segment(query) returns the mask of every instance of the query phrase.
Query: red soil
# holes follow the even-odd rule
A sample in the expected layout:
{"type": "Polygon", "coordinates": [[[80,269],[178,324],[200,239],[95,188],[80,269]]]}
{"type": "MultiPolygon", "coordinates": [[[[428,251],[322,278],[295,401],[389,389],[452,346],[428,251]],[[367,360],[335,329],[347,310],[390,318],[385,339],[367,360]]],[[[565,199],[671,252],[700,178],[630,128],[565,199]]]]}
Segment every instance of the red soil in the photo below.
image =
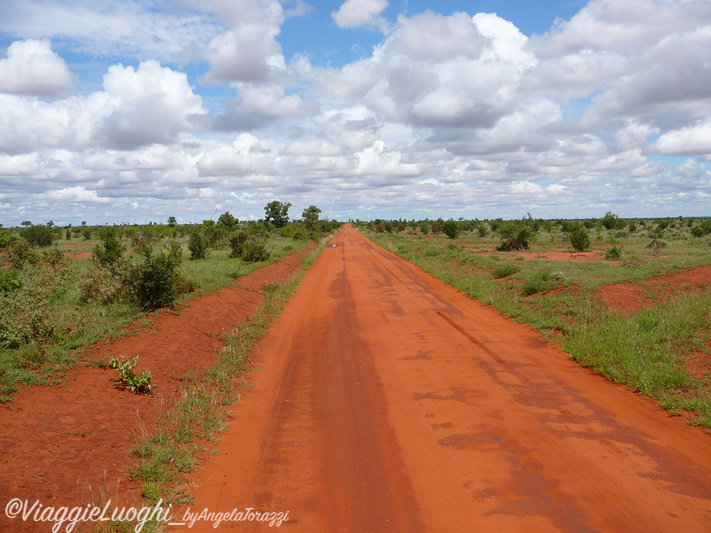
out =
{"type": "MultiPolygon", "coordinates": [[[[346,226],[308,273],[294,298],[252,359],[264,369],[251,373],[252,387],[245,392],[220,453],[198,475],[201,484],[191,511],[227,512],[252,507],[265,512],[289,511],[289,530],[310,532],[635,531],[705,531],[711,523],[711,439],[705,431],[684,425],[648,400],[582,369],[532,331],[499,315],[381,248],[346,226]]],[[[267,530],[265,523],[223,522],[219,530],[267,530]]],[[[212,523],[198,522],[199,531],[212,531],[212,523]]]]}
{"type": "Polygon", "coordinates": [[[46,506],[67,505],[71,507],[98,501],[101,494],[124,500],[137,486],[126,478],[123,466],[139,432],[139,423],[151,430],[157,412],[167,409],[174,400],[183,375],[192,370],[202,370],[214,361],[215,354],[223,345],[220,338],[248,319],[263,300],[259,291],[266,284],[278,282],[294,275],[303,256],[311,246],[237,280],[232,286],[190,302],[177,312],[164,311],[152,315],[150,327],[142,327],[139,334],[96,344],[87,351],[82,360],[107,360],[112,356],[139,356],[137,371],[150,370],[156,396],[140,396],[114,387],[115,371],[80,365],[69,374],[66,386],[42,387],[23,387],[12,402],[0,411],[0,531],[49,531],[51,524],[43,529],[37,524],[7,520],[2,510],[8,500],[15,498],[39,500],[46,506]]]}
{"type": "Polygon", "coordinates": [[[626,282],[604,286],[598,289],[599,293],[609,306],[627,315],[631,315],[646,307],[650,307],[659,299],[664,300],[677,297],[685,293],[698,293],[711,291],[711,264],[671,274],[648,278],[640,282],[626,282]]]}

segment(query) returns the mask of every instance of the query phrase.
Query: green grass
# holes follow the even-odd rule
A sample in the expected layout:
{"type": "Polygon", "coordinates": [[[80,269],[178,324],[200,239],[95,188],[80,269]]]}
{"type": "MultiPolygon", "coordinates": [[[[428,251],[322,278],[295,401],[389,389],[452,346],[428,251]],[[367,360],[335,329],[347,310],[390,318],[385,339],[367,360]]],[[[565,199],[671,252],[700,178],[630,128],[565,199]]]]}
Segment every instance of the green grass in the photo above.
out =
{"type": "MultiPolygon", "coordinates": [[[[51,283],[53,287],[49,299],[49,305],[45,314],[47,320],[52,326],[52,334],[46,338],[36,338],[17,347],[0,347],[0,402],[10,402],[19,384],[34,385],[55,385],[63,382],[65,372],[74,366],[80,358],[84,348],[100,340],[132,334],[135,328],[129,327],[143,316],[148,316],[134,306],[117,301],[104,305],[94,302],[82,302],[79,282],[94,266],[92,259],[66,259],[64,268],[55,273],[46,265],[40,266],[35,277],[43,283],[51,283]]],[[[216,290],[257,269],[277,261],[285,254],[299,250],[310,241],[290,239],[274,233],[266,242],[271,257],[265,262],[246,263],[240,259],[230,259],[227,247],[211,251],[206,260],[190,261],[186,236],[176,239],[181,245],[183,259],[180,268],[192,292],[181,295],[176,306],[191,299],[216,290]]],[[[63,252],[89,252],[99,241],[95,240],[71,239],[69,247],[64,240],[56,241],[63,252]]],[[[3,279],[9,274],[3,273],[3,279]]]]}
{"type": "Polygon", "coordinates": [[[569,252],[569,244],[560,240],[560,234],[541,231],[522,261],[522,252],[495,252],[499,240],[495,233],[483,238],[474,233],[462,234],[453,249],[451,240],[442,235],[419,235],[408,232],[388,234],[364,231],[371,239],[471,297],[490,305],[503,314],[537,329],[549,340],[558,344],[578,363],[638,392],[653,397],[672,412],[689,411],[695,416],[695,423],[711,428],[711,376],[695,377],[686,371],[686,360],[693,349],[705,354],[711,341],[711,295],[706,286],[701,293],[689,293],[672,300],[657,296],[651,300],[652,306],[629,317],[610,308],[597,294],[596,289],[603,285],[625,281],[639,283],[647,277],[673,273],[692,267],[711,264],[711,249],[708,240],[691,237],[687,227],[667,232],[661,257],[653,257],[646,245],[649,239],[643,227],[632,234],[592,229],[593,250],[607,251],[613,239],[623,244],[623,253],[620,262],[605,261],[601,253],[599,261],[591,263],[543,260],[545,252],[569,252]]]}

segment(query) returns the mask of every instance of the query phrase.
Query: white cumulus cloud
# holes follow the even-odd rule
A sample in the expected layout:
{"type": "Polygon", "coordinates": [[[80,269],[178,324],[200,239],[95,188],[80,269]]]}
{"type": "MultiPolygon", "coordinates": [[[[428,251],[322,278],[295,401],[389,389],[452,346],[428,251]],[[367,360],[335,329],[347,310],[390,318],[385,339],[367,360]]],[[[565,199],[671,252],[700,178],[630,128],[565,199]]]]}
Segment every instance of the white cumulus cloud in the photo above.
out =
{"type": "Polygon", "coordinates": [[[330,15],[339,28],[353,28],[371,25],[383,26],[384,22],[379,16],[388,6],[387,0],[346,0],[337,11],[334,12],[330,15]]]}
{"type": "Polygon", "coordinates": [[[73,76],[65,61],[52,50],[50,40],[39,40],[30,39],[14,42],[7,48],[7,57],[0,60],[0,92],[6,93],[44,97],[59,97],[66,96],[71,92],[73,85],[73,76]]]}

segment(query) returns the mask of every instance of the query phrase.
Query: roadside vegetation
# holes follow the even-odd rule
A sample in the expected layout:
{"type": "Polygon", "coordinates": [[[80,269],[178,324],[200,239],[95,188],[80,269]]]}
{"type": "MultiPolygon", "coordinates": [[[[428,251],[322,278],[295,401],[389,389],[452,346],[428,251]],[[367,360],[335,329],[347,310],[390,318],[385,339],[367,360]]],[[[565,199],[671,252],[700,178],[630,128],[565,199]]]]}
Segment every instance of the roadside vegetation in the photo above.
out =
{"type": "Polygon", "coordinates": [[[127,466],[129,477],[142,483],[142,496],[154,504],[161,499],[174,505],[189,504],[194,500],[185,487],[190,485],[189,474],[197,468],[198,462],[217,443],[220,434],[226,427],[230,406],[239,400],[239,390],[242,386],[239,376],[253,366],[248,354],[267,332],[271,323],[279,317],[285,303],[294,292],[306,273],[323,249],[330,236],[324,236],[316,249],[312,250],[302,261],[300,269],[295,277],[280,284],[270,284],[262,287],[261,291],[264,301],[252,318],[221,339],[224,345],[212,366],[200,373],[194,373],[183,377],[178,401],[170,408],[160,412],[152,428],[142,426],[127,466]]]}
{"type": "Polygon", "coordinates": [[[529,217],[515,221],[493,220],[357,221],[355,225],[376,242],[468,295],[492,306],[503,314],[536,328],[550,341],[556,343],[576,361],[613,381],[654,398],[673,413],[687,415],[691,422],[711,428],[711,364],[700,372],[689,370],[699,361],[711,361],[711,289],[705,281],[677,287],[667,284],[656,288],[646,281],[650,277],[681,272],[691,268],[711,264],[711,222],[707,219],[623,219],[612,212],[598,219],[578,220],[539,220],[529,217]],[[629,281],[647,296],[646,306],[627,312],[610,304],[600,295],[603,286],[629,281]],[[460,233],[454,238],[442,231],[451,221],[459,225],[460,233]],[[587,254],[587,261],[576,260],[587,254]]]}
{"type": "Polygon", "coordinates": [[[26,220],[19,228],[0,228],[0,402],[10,402],[18,384],[56,384],[62,382],[63,372],[75,365],[83,348],[101,339],[130,333],[129,324],[158,309],[174,307],[186,299],[213,291],[254,270],[329,234],[341,224],[335,221],[319,220],[320,210],[314,206],[307,207],[301,220],[291,221],[288,215],[290,205],[275,201],[265,207],[265,220],[241,222],[228,212],[199,224],[181,225],[171,216],[166,224],[89,226],[85,223],[78,227],[58,227],[52,222],[38,225],[26,220]]]}

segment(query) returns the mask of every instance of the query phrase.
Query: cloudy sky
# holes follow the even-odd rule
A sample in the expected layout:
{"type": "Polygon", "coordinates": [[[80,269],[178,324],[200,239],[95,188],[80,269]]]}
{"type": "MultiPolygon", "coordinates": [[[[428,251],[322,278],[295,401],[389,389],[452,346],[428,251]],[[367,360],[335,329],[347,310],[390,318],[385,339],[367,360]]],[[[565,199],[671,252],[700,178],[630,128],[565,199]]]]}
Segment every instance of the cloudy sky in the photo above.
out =
{"type": "Polygon", "coordinates": [[[7,228],[26,220],[61,224],[165,221],[171,214],[183,222],[199,221],[228,210],[241,218],[262,218],[264,204],[275,199],[292,202],[292,218],[313,203],[331,218],[518,218],[529,212],[536,218],[600,217],[610,210],[624,216],[711,216],[711,0],[484,0],[31,0],[0,1],[0,220],[7,228]]]}

